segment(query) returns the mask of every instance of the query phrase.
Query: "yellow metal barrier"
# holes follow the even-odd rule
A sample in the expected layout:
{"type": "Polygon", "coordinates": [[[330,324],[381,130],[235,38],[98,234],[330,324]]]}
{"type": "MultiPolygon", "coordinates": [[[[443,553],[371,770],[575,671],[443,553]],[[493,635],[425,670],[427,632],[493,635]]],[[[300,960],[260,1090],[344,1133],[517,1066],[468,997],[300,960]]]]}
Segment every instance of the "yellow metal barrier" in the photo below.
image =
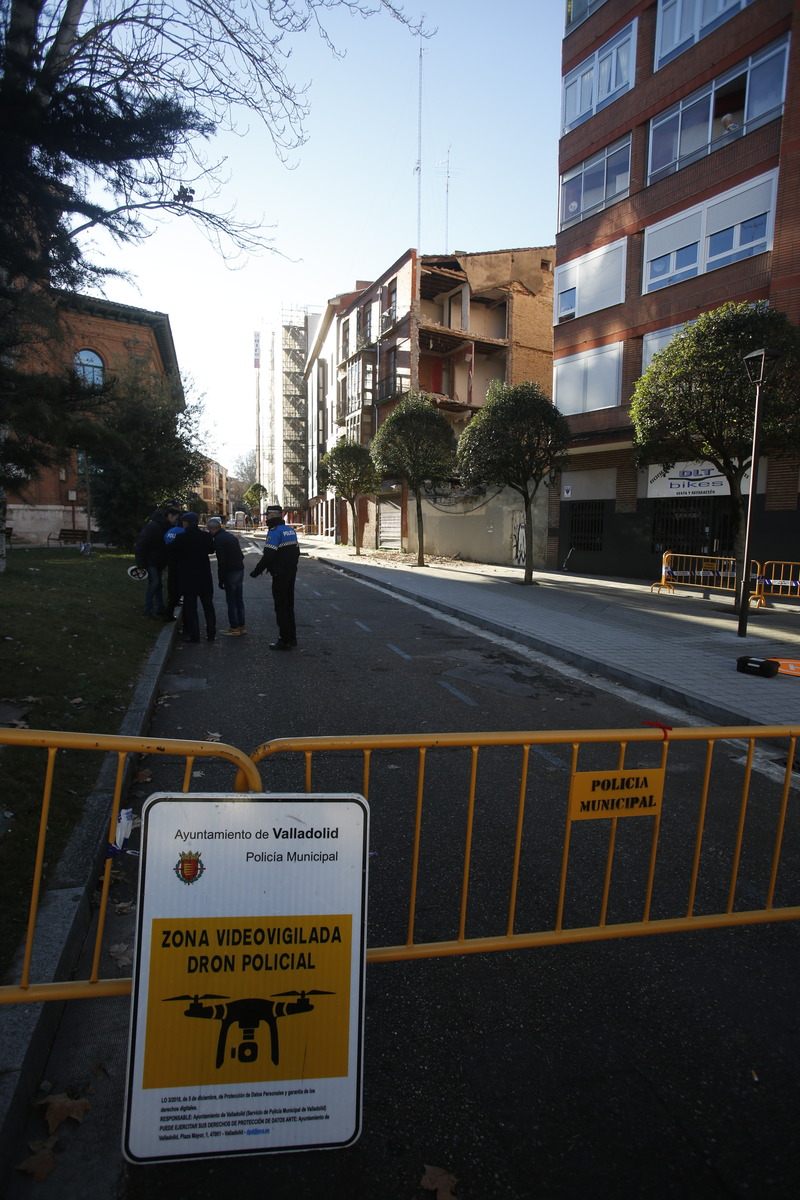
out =
{"type": "Polygon", "coordinates": [[[29,976],[56,749],[93,749],[118,755],[109,841],[114,841],[126,756],[131,753],[186,757],[183,790],[190,791],[192,764],[199,757],[220,757],[237,768],[236,791],[265,791],[257,764],[264,763],[272,792],[362,793],[371,804],[373,872],[381,875],[382,905],[380,925],[401,936],[367,950],[367,962],[435,957],[800,918],[800,824],[794,772],[798,727],[743,727],[430,734],[280,739],[261,745],[249,758],[231,745],[15,730],[0,730],[0,743],[41,747],[47,751],[47,767],[24,965],[19,985],[0,988],[0,1003],[130,995],[131,978],[99,979],[99,966],[112,860],[107,861],[91,975],[84,981],[31,983],[29,976]],[[779,749],[783,763],[779,771],[754,772],[755,753],[763,746],[779,749]],[[720,741],[734,748],[715,774],[720,741]]]}
{"type": "MultiPolygon", "coordinates": [[[[650,591],[665,589],[673,594],[676,586],[699,588],[718,591],[736,592],[736,566],[735,559],[730,557],[690,555],[665,552],[662,557],[662,572],[661,579],[651,585],[650,591]]],[[[751,575],[754,579],[761,575],[761,567],[755,560],[751,560],[751,575]]],[[[754,592],[750,597],[751,601],[759,602],[754,592]]]]}
{"type": "MultiPolygon", "coordinates": [[[[314,770],[315,759],[360,758],[360,765],[347,785],[368,797],[376,760],[401,771],[400,751],[416,751],[416,768],[407,772],[405,800],[398,800],[387,769],[381,770],[381,794],[371,800],[374,845],[382,840],[380,825],[387,822],[386,806],[405,803],[404,815],[414,826],[404,845],[407,889],[404,942],[367,949],[370,962],[478,952],[799,918],[800,914],[800,845],[795,796],[791,848],[784,845],[798,729],[788,727],[749,727],[415,735],[282,739],[263,744],[251,756],[258,763],[270,759],[272,772],[288,756],[300,756],[304,791],[326,791],[325,769],[314,770]],[[456,821],[463,849],[455,866],[456,849],[448,845],[455,816],[434,817],[443,788],[452,793],[461,767],[451,758],[441,765],[437,783],[426,785],[432,753],[466,752],[466,798],[456,821]],[[753,762],[757,746],[772,742],[787,752],[780,785],[764,800],[762,783],[756,804],[751,801],[753,762]],[[736,801],[728,788],[719,796],[711,771],[715,746],[732,740],[745,742],[736,801]],[[506,760],[502,796],[493,786],[478,788],[479,758],[491,749],[507,753],[516,746],[519,761],[511,779],[506,760]],[[424,894],[425,928],[438,925],[428,917],[432,909],[451,903],[452,926],[443,937],[418,936],[420,896],[424,894]],[[693,743],[700,789],[688,800],[685,763],[675,763],[675,783],[668,770],[671,756],[693,743]],[[483,838],[502,821],[508,843],[475,863],[475,822],[483,838]],[[624,836],[626,870],[634,863],[640,900],[620,897],[633,885],[615,872],[615,848],[624,836]],[[753,907],[735,907],[739,888],[748,897],[758,890],[762,902],[753,907]],[[541,771],[530,772],[532,753],[550,767],[544,796],[541,771]],[[502,932],[484,932],[490,909],[502,932]],[[443,900],[443,876],[449,872],[452,894],[443,900]],[[706,843],[708,826],[713,827],[714,851],[706,843]],[[795,867],[779,874],[788,856],[795,867]],[[422,859],[428,863],[428,878],[422,881],[422,859]],[[781,874],[781,903],[775,900],[781,874]],[[563,762],[551,750],[562,747],[563,762]]],[[[299,790],[287,775],[284,761],[280,790],[299,790]]],[[[337,762],[331,774],[342,788],[342,766],[337,762]]],[[[400,830],[388,836],[394,847],[404,841],[400,830]]]]}
{"type": "Polygon", "coordinates": [[[763,564],[763,570],[760,570],[751,599],[755,600],[759,606],[765,606],[768,598],[774,598],[800,600],[800,563],[771,560],[763,564]]]}
{"type": "Polygon", "coordinates": [[[98,751],[118,755],[108,842],[114,844],[127,758],[130,754],[181,757],[186,759],[182,791],[189,792],[193,764],[197,758],[220,757],[236,768],[240,791],[262,791],[260,774],[249,757],[234,747],[224,744],[177,740],[16,729],[0,729],[0,745],[38,748],[46,752],[47,758],[26,936],[20,979],[17,985],[0,986],[0,1003],[28,1002],[130,994],[131,979],[99,979],[101,951],[113,859],[106,859],[99,909],[99,915],[91,972],[88,980],[31,983],[30,974],[40,900],[48,821],[49,820],[57,751],[61,749],[98,751]]]}

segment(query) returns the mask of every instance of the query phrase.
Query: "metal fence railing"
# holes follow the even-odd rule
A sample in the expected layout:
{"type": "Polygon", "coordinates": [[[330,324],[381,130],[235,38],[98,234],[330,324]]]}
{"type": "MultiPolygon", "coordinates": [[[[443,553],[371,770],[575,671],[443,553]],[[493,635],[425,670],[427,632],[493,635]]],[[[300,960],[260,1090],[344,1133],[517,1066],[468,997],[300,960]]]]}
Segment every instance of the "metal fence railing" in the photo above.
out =
{"type": "Polygon", "coordinates": [[[377,902],[370,901],[369,962],[443,956],[800,918],[800,820],[797,801],[796,742],[800,726],[672,728],[657,726],[637,729],[426,734],[285,738],[262,744],[249,757],[231,745],[27,730],[0,730],[0,744],[37,747],[47,758],[24,958],[19,981],[0,988],[0,1004],[130,994],[131,978],[100,979],[100,960],[111,865],[107,859],[91,970],[86,980],[32,980],[31,964],[42,885],[42,869],[58,751],[91,750],[116,756],[116,776],[108,838],[113,843],[130,754],[185,758],[182,791],[192,793],[192,767],[198,758],[220,758],[236,771],[230,791],[264,793],[364,794],[371,807],[371,878],[377,902]],[[760,751],[771,757],[770,771],[754,770],[760,751]]]}

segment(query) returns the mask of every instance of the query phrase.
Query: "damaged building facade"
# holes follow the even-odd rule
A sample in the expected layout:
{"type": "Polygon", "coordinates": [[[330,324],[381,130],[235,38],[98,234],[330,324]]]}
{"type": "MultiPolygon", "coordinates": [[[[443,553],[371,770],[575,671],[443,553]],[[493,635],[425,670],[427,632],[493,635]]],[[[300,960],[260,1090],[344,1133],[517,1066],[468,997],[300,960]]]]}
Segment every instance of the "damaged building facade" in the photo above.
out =
{"type": "MultiPolygon", "coordinates": [[[[316,488],[316,467],[321,455],[342,437],[368,445],[382,421],[409,391],[428,393],[459,437],[472,415],[484,404],[489,386],[495,380],[510,384],[532,381],[551,394],[554,246],[470,254],[422,255],[409,249],[375,281],[331,299],[310,341],[305,371],[309,400],[309,428],[314,430],[309,455],[310,524],[338,541],[353,540],[346,507],[316,488]]],[[[521,506],[509,491],[466,492],[456,485],[433,489],[425,498],[425,545],[430,554],[456,554],[486,562],[511,563],[524,553],[521,506]]],[[[417,551],[415,518],[402,480],[385,480],[382,492],[359,502],[362,546],[417,551]]],[[[547,539],[547,501],[543,494],[537,508],[534,533],[535,559],[544,563],[547,539]]]]}

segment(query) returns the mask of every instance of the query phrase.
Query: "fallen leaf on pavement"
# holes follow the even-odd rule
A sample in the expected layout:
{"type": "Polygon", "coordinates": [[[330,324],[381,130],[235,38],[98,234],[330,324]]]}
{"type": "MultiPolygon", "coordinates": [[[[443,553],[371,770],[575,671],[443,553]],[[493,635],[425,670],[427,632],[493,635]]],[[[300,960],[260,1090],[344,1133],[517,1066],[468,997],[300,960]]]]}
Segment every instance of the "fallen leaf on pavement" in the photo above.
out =
{"type": "Polygon", "coordinates": [[[128,966],[132,964],[132,954],[130,948],[127,944],[115,944],[109,947],[108,953],[119,967],[128,966]]]}
{"type": "Polygon", "coordinates": [[[32,1156],[17,1165],[15,1169],[26,1172],[33,1176],[33,1181],[38,1183],[44,1180],[52,1172],[57,1160],[54,1150],[57,1141],[57,1137],[53,1136],[45,1140],[29,1143],[29,1147],[33,1152],[32,1156]]]}
{"type": "Polygon", "coordinates": [[[213,741],[221,741],[221,734],[218,732],[206,732],[206,740],[213,741]]]}
{"type": "Polygon", "coordinates": [[[39,1102],[37,1106],[45,1108],[45,1119],[51,1136],[59,1126],[66,1120],[70,1118],[82,1123],[85,1112],[92,1106],[87,1099],[75,1099],[66,1093],[52,1094],[39,1102]]]}
{"type": "Polygon", "coordinates": [[[135,784],[150,781],[152,778],[152,772],[146,768],[142,768],[134,774],[132,782],[135,784]]]}
{"type": "Polygon", "coordinates": [[[420,1186],[427,1190],[436,1192],[436,1200],[457,1200],[452,1191],[457,1182],[457,1178],[451,1174],[440,1168],[426,1164],[425,1173],[420,1182],[420,1186]]]}

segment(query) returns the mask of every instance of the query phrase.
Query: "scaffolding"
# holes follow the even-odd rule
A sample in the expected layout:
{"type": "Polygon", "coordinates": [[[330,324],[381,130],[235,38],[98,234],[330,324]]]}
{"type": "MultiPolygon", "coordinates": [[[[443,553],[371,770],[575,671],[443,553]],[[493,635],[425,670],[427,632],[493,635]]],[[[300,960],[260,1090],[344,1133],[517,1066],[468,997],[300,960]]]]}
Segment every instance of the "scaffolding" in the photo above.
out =
{"type": "Polygon", "coordinates": [[[286,510],[306,510],[308,499],[308,423],[306,385],[303,377],[307,351],[307,309],[283,309],[281,319],[281,353],[283,482],[281,502],[286,510]]]}

